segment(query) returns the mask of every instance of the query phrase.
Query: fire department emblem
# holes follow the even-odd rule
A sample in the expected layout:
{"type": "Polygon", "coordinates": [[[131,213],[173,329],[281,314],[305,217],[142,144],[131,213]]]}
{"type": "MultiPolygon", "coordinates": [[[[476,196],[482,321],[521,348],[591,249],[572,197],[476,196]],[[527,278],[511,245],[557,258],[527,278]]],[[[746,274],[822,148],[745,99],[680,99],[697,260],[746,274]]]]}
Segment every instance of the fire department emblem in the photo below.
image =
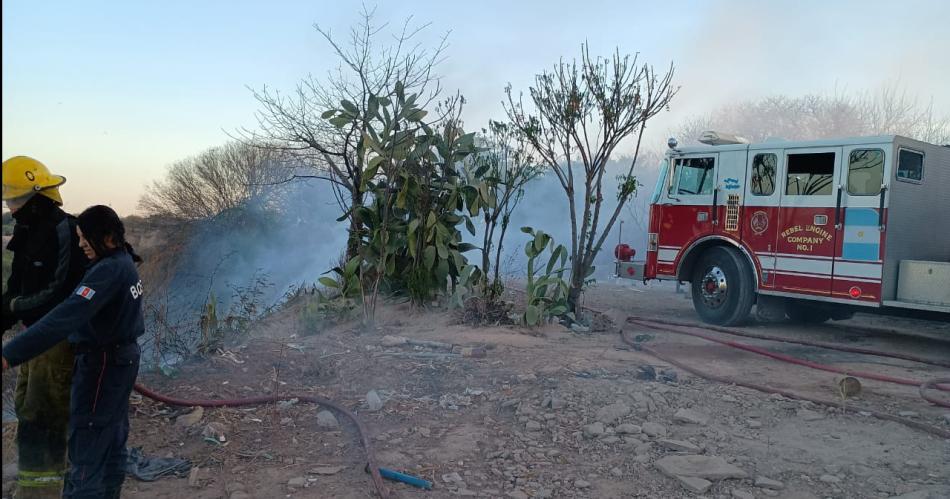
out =
{"type": "Polygon", "coordinates": [[[750,222],[751,228],[754,233],[758,235],[763,234],[767,230],[768,224],[768,216],[766,212],[762,211],[757,211],[753,213],[750,222]]]}

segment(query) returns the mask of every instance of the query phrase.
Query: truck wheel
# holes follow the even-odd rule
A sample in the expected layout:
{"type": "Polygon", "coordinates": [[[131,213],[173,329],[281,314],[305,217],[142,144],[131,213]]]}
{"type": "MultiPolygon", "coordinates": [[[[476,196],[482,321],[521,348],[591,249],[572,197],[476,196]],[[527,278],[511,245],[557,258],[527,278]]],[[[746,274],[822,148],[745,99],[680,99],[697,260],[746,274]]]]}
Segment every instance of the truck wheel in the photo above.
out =
{"type": "Polygon", "coordinates": [[[692,296],[694,307],[704,322],[716,325],[724,325],[728,326],[741,324],[748,316],[755,297],[753,272],[744,261],[736,250],[722,246],[718,246],[707,250],[701,255],[693,270],[691,284],[692,296]]]}
{"type": "Polygon", "coordinates": [[[831,318],[831,314],[825,308],[797,300],[788,300],[786,304],[786,314],[791,322],[810,324],[817,324],[825,322],[831,318]]]}

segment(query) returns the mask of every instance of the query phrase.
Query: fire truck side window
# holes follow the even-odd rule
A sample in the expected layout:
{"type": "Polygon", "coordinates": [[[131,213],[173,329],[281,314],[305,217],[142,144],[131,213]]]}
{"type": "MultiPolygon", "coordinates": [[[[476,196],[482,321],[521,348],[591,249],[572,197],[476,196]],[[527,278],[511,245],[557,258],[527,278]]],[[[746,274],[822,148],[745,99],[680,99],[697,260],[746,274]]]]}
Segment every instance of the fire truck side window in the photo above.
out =
{"type": "Polygon", "coordinates": [[[713,157],[707,158],[692,158],[678,159],[676,162],[676,168],[679,172],[677,187],[676,191],[678,195],[708,195],[712,194],[715,178],[715,161],[713,157]]]}
{"type": "Polygon", "coordinates": [[[899,154],[899,159],[897,173],[897,177],[899,180],[920,182],[922,180],[923,158],[923,154],[915,151],[904,149],[900,149],[899,154]]]}
{"type": "Polygon", "coordinates": [[[788,154],[788,169],[785,195],[832,195],[834,174],[835,152],[822,153],[788,154]]]}
{"type": "Polygon", "coordinates": [[[765,154],[758,154],[754,156],[752,168],[751,191],[753,195],[767,196],[773,194],[775,187],[775,183],[777,159],[776,154],[767,153],[765,154]]]}
{"type": "Polygon", "coordinates": [[[884,167],[884,151],[877,149],[870,149],[866,150],[855,150],[850,153],[848,177],[848,193],[852,195],[876,195],[880,193],[883,181],[884,167]]]}

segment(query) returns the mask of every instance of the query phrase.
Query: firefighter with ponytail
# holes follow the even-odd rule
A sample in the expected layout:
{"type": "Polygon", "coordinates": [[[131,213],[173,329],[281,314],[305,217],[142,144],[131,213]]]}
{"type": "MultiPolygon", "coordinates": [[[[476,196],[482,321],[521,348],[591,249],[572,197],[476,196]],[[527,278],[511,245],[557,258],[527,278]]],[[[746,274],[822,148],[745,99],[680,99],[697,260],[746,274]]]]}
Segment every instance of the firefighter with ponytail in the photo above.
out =
{"type": "Polygon", "coordinates": [[[41,319],[2,347],[3,369],[29,361],[66,339],[76,348],[71,392],[68,451],[70,464],[63,495],[67,498],[119,498],[124,479],[127,456],[126,446],[129,429],[129,398],[139,369],[140,351],[137,340],[144,332],[142,305],[142,286],[135,264],[141,260],[126,241],[123,223],[113,210],[105,206],[92,206],[79,215],[77,233],[80,247],[91,262],[79,284],[67,298],[41,319]]]}

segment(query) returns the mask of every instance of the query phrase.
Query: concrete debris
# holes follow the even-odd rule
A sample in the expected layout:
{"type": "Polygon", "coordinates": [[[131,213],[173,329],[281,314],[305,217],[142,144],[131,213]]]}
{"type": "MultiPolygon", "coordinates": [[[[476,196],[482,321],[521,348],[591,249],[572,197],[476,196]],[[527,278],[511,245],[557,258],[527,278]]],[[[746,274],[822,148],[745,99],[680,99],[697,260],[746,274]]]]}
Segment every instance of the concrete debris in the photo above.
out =
{"type": "Polygon", "coordinates": [[[664,457],[655,463],[656,467],[663,473],[670,477],[681,476],[704,478],[710,480],[719,480],[731,478],[745,478],[749,476],[743,470],[725,461],[722,457],[698,455],[678,455],[664,457]]]}
{"type": "Polygon", "coordinates": [[[690,409],[681,408],[674,414],[673,418],[675,422],[688,424],[701,425],[707,425],[709,417],[705,415],[690,409]]]}

